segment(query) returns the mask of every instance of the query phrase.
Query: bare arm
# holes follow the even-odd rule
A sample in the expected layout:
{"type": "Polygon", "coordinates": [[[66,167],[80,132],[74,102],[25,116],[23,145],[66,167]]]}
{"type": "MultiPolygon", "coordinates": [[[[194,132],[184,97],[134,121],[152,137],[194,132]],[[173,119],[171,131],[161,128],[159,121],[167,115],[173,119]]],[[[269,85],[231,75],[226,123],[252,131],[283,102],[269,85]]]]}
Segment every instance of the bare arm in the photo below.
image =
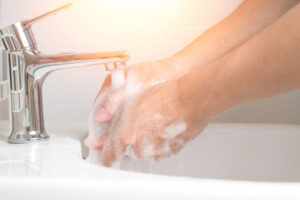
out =
{"type": "Polygon", "coordinates": [[[182,76],[174,78],[173,67],[165,63],[147,63],[129,69],[126,83],[122,87],[115,90],[106,89],[107,93],[103,92],[99,96],[104,99],[99,105],[98,111],[94,114],[94,118],[100,123],[105,123],[108,127],[101,133],[101,137],[94,137],[91,148],[101,150],[100,156],[102,164],[109,166],[123,157],[127,148],[131,147],[137,158],[153,157],[158,160],[176,153],[183,148],[185,143],[197,136],[216,115],[232,107],[245,103],[295,89],[300,87],[300,4],[296,5],[296,1],[290,0],[248,0],[230,16],[211,29],[174,57],[181,58],[186,71],[193,69],[193,71],[182,76]],[[133,92],[126,93],[133,88],[133,92]],[[113,103],[114,109],[110,108],[113,103]]]}
{"type": "Polygon", "coordinates": [[[185,98],[189,99],[197,105],[197,102],[201,102],[203,96],[195,95],[204,90],[214,99],[213,106],[216,114],[235,106],[295,89],[300,88],[300,3],[283,16],[275,23],[232,52],[207,66],[203,67],[192,73],[187,75],[181,80],[181,84],[185,86],[185,98]]]}
{"type": "Polygon", "coordinates": [[[189,45],[174,56],[174,59],[181,60],[186,70],[189,71],[194,69],[200,66],[205,65],[222,56],[231,50],[240,45],[264,29],[275,21],[299,2],[299,0],[246,0],[231,14],[223,20],[208,30],[189,45]]]}

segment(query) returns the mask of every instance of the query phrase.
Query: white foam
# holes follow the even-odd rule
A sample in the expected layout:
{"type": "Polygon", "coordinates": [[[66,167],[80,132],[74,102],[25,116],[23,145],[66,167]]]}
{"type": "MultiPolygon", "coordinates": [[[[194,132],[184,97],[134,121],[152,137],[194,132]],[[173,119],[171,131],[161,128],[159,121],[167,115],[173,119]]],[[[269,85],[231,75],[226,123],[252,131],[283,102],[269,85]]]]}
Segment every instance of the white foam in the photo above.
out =
{"type": "MultiPolygon", "coordinates": [[[[126,113],[126,109],[132,109],[131,105],[134,100],[142,91],[143,86],[139,78],[135,72],[131,71],[128,72],[127,78],[125,81],[124,71],[118,70],[111,72],[112,84],[112,88],[108,90],[103,94],[99,96],[96,100],[92,110],[89,116],[89,136],[87,140],[86,139],[86,144],[89,145],[91,140],[96,138],[100,136],[107,128],[107,124],[102,124],[95,121],[94,116],[95,112],[98,108],[99,104],[104,100],[105,100],[111,91],[112,90],[119,88],[125,85],[125,89],[126,101],[122,105],[123,112],[126,113]]],[[[157,155],[165,156],[172,154],[172,150],[169,144],[179,135],[185,132],[187,128],[187,125],[184,120],[182,120],[168,126],[165,130],[165,133],[161,135],[155,135],[148,140],[143,142],[143,144],[139,144],[143,160],[148,159],[152,159],[157,155]],[[157,147],[155,145],[155,138],[160,137],[166,139],[161,146],[157,147]]],[[[138,145],[135,142],[135,132],[133,139],[132,144],[127,147],[125,153],[118,149],[121,145],[117,145],[114,147],[116,155],[116,160],[113,164],[114,167],[118,168],[122,167],[122,161],[130,166],[130,162],[134,161],[139,160],[136,154],[135,149],[133,145],[138,145]]],[[[107,141],[112,140],[117,140],[112,143],[118,144],[121,135],[117,135],[119,131],[113,131],[114,127],[118,128],[124,116],[122,118],[116,117],[110,122],[109,121],[110,131],[109,138],[107,138],[107,141]]],[[[88,157],[89,161],[97,164],[101,163],[99,150],[91,150],[90,148],[90,153],[88,157]]],[[[155,113],[152,117],[159,121],[164,119],[167,117],[155,113]]],[[[154,127],[158,124],[152,123],[150,119],[146,124],[147,124],[156,130],[160,127],[154,127]]],[[[180,146],[182,142],[178,142],[178,146],[180,146]]],[[[116,115],[120,114],[119,111],[115,113],[116,115]]]]}
{"type": "Polygon", "coordinates": [[[175,138],[179,135],[185,132],[187,128],[187,127],[186,123],[182,120],[178,122],[170,125],[170,126],[167,127],[164,133],[161,137],[165,139],[171,139],[175,138]]]}
{"type": "Polygon", "coordinates": [[[145,144],[142,146],[142,150],[141,152],[142,158],[150,158],[154,156],[155,154],[155,149],[154,144],[145,144]]]}
{"type": "MultiPolygon", "coordinates": [[[[94,116],[96,110],[100,103],[102,102],[106,95],[106,93],[102,94],[103,95],[98,96],[89,114],[88,124],[89,134],[85,141],[84,140],[84,144],[88,147],[90,146],[91,140],[93,140],[98,136],[102,134],[106,127],[106,125],[105,124],[101,124],[95,121],[94,116]]],[[[94,150],[90,148],[89,149],[89,153],[86,159],[90,162],[97,164],[101,163],[100,162],[99,157],[99,150],[94,150]]]]}

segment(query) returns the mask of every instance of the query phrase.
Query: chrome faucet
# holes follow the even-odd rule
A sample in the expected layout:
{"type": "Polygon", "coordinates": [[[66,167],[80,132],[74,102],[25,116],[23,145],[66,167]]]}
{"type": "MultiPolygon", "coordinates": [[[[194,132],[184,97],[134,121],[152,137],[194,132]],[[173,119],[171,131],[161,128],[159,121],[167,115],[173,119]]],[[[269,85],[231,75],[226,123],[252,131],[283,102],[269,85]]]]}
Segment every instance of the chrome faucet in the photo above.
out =
{"type": "MultiPolygon", "coordinates": [[[[117,69],[122,69],[126,67],[126,63],[129,58],[127,51],[98,53],[73,54],[43,55],[38,51],[35,39],[31,28],[32,24],[41,19],[71,6],[71,4],[68,4],[55,10],[51,11],[33,19],[15,23],[0,30],[0,74],[0,81],[5,82],[9,82],[10,88],[12,132],[8,140],[11,143],[27,143],[35,141],[48,140],[49,136],[45,131],[43,111],[42,92],[42,87],[44,81],[50,73],[56,70],[70,68],[75,68],[89,66],[104,66],[107,71],[111,71],[117,69]]],[[[1,90],[4,96],[7,90],[5,85],[1,90]]]]}

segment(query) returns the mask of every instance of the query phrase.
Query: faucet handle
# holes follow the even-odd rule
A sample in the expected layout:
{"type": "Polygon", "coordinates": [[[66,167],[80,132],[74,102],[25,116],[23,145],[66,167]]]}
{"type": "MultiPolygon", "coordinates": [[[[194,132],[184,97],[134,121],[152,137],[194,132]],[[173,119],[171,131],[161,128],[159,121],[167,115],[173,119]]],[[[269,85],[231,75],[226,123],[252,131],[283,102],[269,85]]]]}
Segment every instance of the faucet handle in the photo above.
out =
{"type": "Polygon", "coordinates": [[[36,17],[28,20],[26,20],[22,22],[25,29],[26,28],[30,28],[33,23],[34,25],[34,23],[39,21],[49,16],[57,14],[59,12],[69,8],[74,4],[71,3],[69,3],[65,5],[53,10],[36,17]]]}
{"type": "Polygon", "coordinates": [[[8,26],[1,29],[0,30],[0,50],[5,50],[10,52],[13,51],[19,51],[25,49],[30,49],[33,51],[37,51],[37,47],[35,38],[33,33],[31,29],[31,25],[36,22],[44,18],[57,13],[73,5],[70,3],[61,7],[41,15],[32,19],[19,22],[13,24],[8,26]]]}

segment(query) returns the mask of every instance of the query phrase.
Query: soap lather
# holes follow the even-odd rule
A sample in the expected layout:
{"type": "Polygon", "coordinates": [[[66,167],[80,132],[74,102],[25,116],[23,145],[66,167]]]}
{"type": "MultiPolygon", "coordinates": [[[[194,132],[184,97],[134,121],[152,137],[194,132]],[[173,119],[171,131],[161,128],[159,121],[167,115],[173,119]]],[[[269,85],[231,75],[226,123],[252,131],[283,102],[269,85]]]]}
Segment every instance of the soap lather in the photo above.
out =
{"type": "MultiPolygon", "coordinates": [[[[85,141],[85,144],[88,150],[87,160],[93,163],[100,164],[99,156],[99,152],[100,151],[89,148],[90,144],[91,141],[95,140],[95,139],[103,134],[103,130],[105,130],[106,126],[106,124],[102,124],[96,121],[94,117],[99,105],[103,100],[104,97],[105,99],[105,95],[101,95],[96,98],[96,99],[92,108],[90,112],[88,121],[89,125],[89,134],[85,141]]],[[[110,70],[111,80],[111,89],[116,89],[124,85],[125,81],[125,76],[124,71],[123,69],[127,66],[115,66],[111,64],[109,64],[107,70],[110,70]]]]}

